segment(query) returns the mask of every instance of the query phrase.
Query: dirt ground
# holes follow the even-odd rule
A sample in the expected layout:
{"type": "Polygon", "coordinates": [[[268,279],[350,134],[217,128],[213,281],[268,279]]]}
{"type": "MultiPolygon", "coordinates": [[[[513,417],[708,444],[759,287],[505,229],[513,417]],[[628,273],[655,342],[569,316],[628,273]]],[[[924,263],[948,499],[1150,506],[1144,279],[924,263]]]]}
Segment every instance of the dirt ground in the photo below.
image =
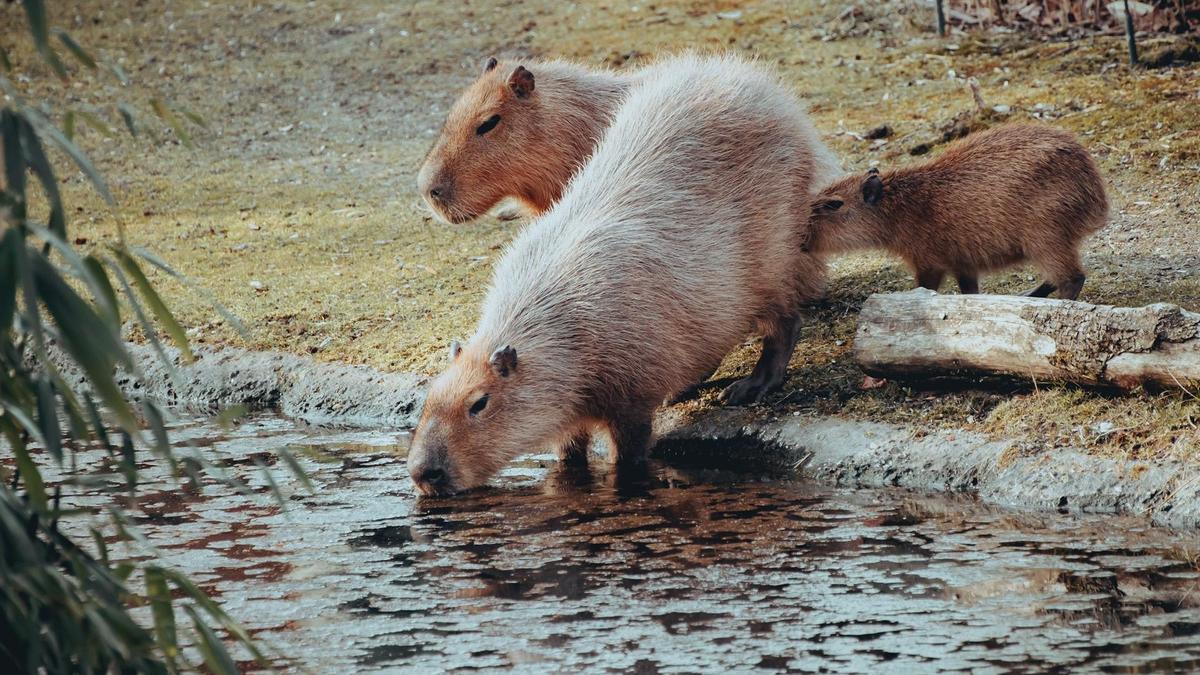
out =
{"type": "MultiPolygon", "coordinates": [[[[1009,119],[1042,119],[1075,131],[1098,158],[1111,185],[1112,223],[1085,247],[1090,276],[1081,300],[1129,305],[1166,301],[1200,311],[1200,206],[1200,66],[1130,71],[1120,36],[1096,36],[1067,41],[994,31],[936,37],[931,13],[908,2],[851,3],[798,0],[562,3],[543,0],[237,4],[149,0],[115,4],[84,1],[54,16],[55,22],[132,75],[130,87],[82,72],[75,85],[41,84],[40,67],[17,58],[17,82],[37,95],[95,113],[120,126],[112,104],[127,100],[143,115],[140,136],[109,138],[82,124],[77,137],[112,183],[120,207],[108,211],[77,175],[68,175],[68,198],[77,212],[71,233],[88,247],[116,238],[120,221],[132,242],[154,250],[215,295],[247,324],[249,340],[221,324],[202,299],[163,277],[161,287],[196,341],[293,352],[394,370],[437,371],[448,339],[469,335],[492,263],[520,223],[490,220],[454,228],[433,220],[414,192],[415,173],[449,105],[487,56],[566,57],[599,67],[626,68],[679,49],[728,50],[772,64],[810,103],[813,118],[849,171],[910,162],[909,148],[937,137],[942,126],[973,106],[964,78],[977,77],[987,106],[1007,106],[1009,119]],[[188,149],[148,111],[154,94],[203,116],[209,128],[191,127],[194,145],[188,149]],[[884,123],[896,132],[884,141],[863,140],[861,134],[884,123]]],[[[1030,435],[1030,454],[1073,443],[1101,453],[1143,457],[1200,455],[1200,399],[1185,392],[1143,392],[1119,396],[1044,385],[1003,391],[931,391],[893,383],[864,392],[850,354],[857,310],[870,292],[908,289],[912,283],[901,264],[877,254],[835,260],[829,301],[804,332],[785,391],[770,402],[781,414],[830,414],[1030,435]]],[[[1020,269],[985,278],[983,292],[1014,292],[1031,286],[1032,271],[1020,269]]],[[[745,372],[757,351],[752,342],[729,357],[718,379],[745,372]]],[[[4,35],[16,35],[18,4],[0,8],[4,35]]],[[[1142,50],[1160,49],[1170,38],[1146,38],[1142,50]]],[[[711,405],[714,389],[688,406],[711,405]]]]}

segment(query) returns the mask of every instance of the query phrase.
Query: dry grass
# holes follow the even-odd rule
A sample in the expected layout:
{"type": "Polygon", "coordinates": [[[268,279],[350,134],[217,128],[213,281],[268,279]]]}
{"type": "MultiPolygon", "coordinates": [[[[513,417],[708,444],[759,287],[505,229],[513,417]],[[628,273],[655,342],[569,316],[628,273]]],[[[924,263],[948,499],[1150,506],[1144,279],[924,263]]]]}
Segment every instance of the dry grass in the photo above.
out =
{"type": "MultiPolygon", "coordinates": [[[[1014,34],[932,35],[932,18],[905,3],[883,2],[841,19],[846,3],[791,0],[591,3],[438,1],[404,3],[364,2],[342,7],[293,2],[253,6],[159,1],[118,9],[90,1],[57,19],[82,41],[117,59],[146,89],[67,89],[70,99],[98,110],[119,96],[143,105],[151,89],[194,109],[211,123],[192,150],[180,148],[168,131],[154,127],[136,141],[117,143],[84,129],[80,139],[114,183],[129,238],[160,253],[226,303],[252,330],[247,342],[215,322],[202,301],[167,282],[168,295],[198,341],[291,351],[388,369],[431,372],[439,366],[446,340],[469,333],[491,266],[517,224],[493,221],[455,229],[432,221],[412,190],[417,167],[449,103],[487,55],[566,56],[599,66],[625,67],[680,48],[727,49],[774,65],[811,103],[813,117],[849,170],[911,161],[907,151],[972,105],[963,78],[977,77],[988,105],[1010,106],[1012,119],[1042,118],[1080,133],[1111,180],[1115,222],[1088,244],[1086,300],[1124,304],[1169,301],[1200,310],[1200,252],[1194,242],[1196,173],[1200,166],[1200,71],[1195,67],[1130,72],[1123,64],[1123,41],[1113,36],[1052,43],[1014,34]],[[882,145],[854,136],[882,123],[896,132],[882,145]]],[[[1112,398],[1071,389],[931,392],[896,385],[860,392],[861,375],[850,359],[856,313],[868,293],[909,288],[907,272],[885,257],[864,254],[836,261],[829,303],[817,311],[792,364],[792,378],[775,405],[779,410],[1030,433],[1047,448],[1076,443],[1110,455],[1196,457],[1199,402],[1180,393],[1112,398]],[[1104,421],[1113,424],[1109,433],[1091,432],[1104,421]]],[[[75,176],[68,197],[79,209],[73,232],[93,245],[115,236],[117,222],[75,176]]],[[[1017,270],[985,279],[984,292],[1014,291],[1031,285],[1029,271],[1017,270]]],[[[748,346],[730,356],[719,376],[745,372],[756,352],[748,346]]],[[[10,5],[0,25],[13,24],[10,5]]]]}

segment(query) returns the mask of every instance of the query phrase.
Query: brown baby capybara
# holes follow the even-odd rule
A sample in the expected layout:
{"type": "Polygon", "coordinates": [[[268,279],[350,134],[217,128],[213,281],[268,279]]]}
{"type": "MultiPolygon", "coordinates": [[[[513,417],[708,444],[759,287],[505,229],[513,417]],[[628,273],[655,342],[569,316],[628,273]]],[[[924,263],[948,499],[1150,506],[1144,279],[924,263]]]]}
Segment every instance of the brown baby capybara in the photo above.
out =
{"type": "Polygon", "coordinates": [[[608,433],[611,460],[638,463],[653,444],[651,422],[656,406],[712,370],[729,350],[756,331],[764,334],[763,356],[751,377],[730,386],[735,400],[757,396],[782,382],[795,343],[797,308],[822,294],[824,266],[818,257],[804,251],[804,219],[823,148],[801,105],[771,74],[736,58],[685,55],[662,62],[633,87],[588,163],[571,181],[561,200],[517,236],[497,265],[474,336],[464,345],[451,348],[452,363],[432,382],[407,460],[415,483],[423,494],[449,494],[481,485],[519,454],[555,446],[563,459],[584,459],[594,430],[608,433]]]}
{"type": "Polygon", "coordinates": [[[1070,133],[1043,125],[1009,124],[972,135],[951,145],[935,159],[892,171],[845,177],[822,190],[813,205],[809,249],[821,255],[880,247],[904,259],[914,273],[918,285],[936,291],[947,273],[955,276],[962,293],[978,293],[978,274],[1031,260],[1044,276],[1044,283],[1026,294],[1043,298],[1055,290],[1060,298],[1076,299],[1086,278],[1078,252],[1083,239],[1106,224],[1108,209],[1104,183],[1092,158],[1070,133]]]}
{"type": "Polygon", "coordinates": [[[591,154],[633,79],[630,75],[590,69],[563,61],[530,62],[526,65],[489,59],[478,79],[467,88],[453,106],[432,149],[428,153],[418,175],[418,192],[438,217],[453,225],[476,220],[508,197],[514,199],[532,216],[546,211],[559,198],[568,181],[591,154]]]}

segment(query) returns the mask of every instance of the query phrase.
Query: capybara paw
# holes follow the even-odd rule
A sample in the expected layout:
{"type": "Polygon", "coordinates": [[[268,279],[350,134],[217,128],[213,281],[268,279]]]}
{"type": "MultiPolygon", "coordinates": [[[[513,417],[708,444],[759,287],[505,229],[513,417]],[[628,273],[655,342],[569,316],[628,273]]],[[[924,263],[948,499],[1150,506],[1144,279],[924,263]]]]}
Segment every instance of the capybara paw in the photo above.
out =
{"type": "Polygon", "coordinates": [[[738,406],[758,404],[769,392],[770,388],[766,382],[754,377],[748,377],[736,381],[723,390],[720,398],[725,404],[738,406]]]}

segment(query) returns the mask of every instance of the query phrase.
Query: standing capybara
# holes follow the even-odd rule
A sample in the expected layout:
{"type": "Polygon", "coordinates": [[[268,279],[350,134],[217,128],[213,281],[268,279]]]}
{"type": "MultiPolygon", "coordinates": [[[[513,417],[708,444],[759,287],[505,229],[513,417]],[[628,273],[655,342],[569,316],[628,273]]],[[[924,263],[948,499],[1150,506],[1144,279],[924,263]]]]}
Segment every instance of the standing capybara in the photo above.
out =
{"type": "Polygon", "coordinates": [[[481,217],[505,198],[515,198],[532,216],[545,212],[560,196],[570,178],[589,158],[634,77],[603,71],[595,71],[563,61],[534,62],[526,66],[489,58],[480,77],[460,96],[449,113],[439,137],[425,159],[418,176],[418,191],[437,216],[454,225],[481,217]]]}
{"type": "Polygon", "coordinates": [[[1043,125],[1010,124],[975,134],[953,144],[935,159],[893,171],[846,177],[823,189],[814,203],[809,248],[820,255],[869,248],[883,248],[901,257],[911,267],[919,285],[936,291],[947,273],[955,275],[962,293],[978,293],[978,274],[1029,260],[1039,268],[1046,281],[1027,294],[1041,298],[1056,290],[1060,298],[1076,299],[1086,278],[1079,256],[1080,241],[1106,224],[1108,208],[1103,180],[1092,158],[1070,133],[1043,125]]]}
{"type": "Polygon", "coordinates": [[[713,369],[730,349],[755,330],[765,333],[762,358],[750,377],[730,386],[734,400],[753,398],[782,382],[794,344],[798,306],[822,294],[824,266],[818,257],[803,251],[804,219],[823,148],[799,102],[766,73],[736,58],[683,55],[660,63],[633,87],[587,165],[573,178],[559,203],[520,233],[497,265],[475,334],[466,345],[452,345],[450,367],[432,383],[409,453],[409,469],[423,494],[447,494],[479,486],[516,455],[554,445],[564,459],[584,458],[593,430],[608,432],[612,461],[641,462],[652,443],[651,417],[658,404],[713,369]]]}

